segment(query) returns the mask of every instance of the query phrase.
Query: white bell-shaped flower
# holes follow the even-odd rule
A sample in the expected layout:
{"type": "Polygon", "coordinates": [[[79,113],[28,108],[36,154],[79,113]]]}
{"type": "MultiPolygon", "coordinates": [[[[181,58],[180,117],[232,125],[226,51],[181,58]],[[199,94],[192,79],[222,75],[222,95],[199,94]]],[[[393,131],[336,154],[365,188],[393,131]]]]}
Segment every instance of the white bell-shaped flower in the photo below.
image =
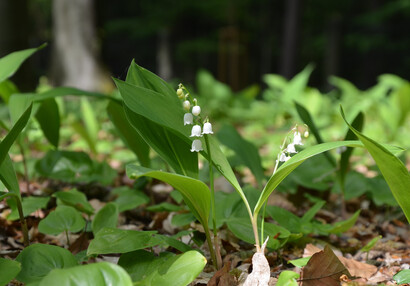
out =
{"type": "Polygon", "coordinates": [[[202,144],[202,143],[199,139],[195,139],[192,143],[192,147],[190,151],[192,152],[196,152],[203,151],[202,144]]]}
{"type": "Polygon", "coordinates": [[[193,124],[193,115],[190,113],[185,113],[184,116],[184,125],[188,125],[193,124]]]}
{"type": "Polygon", "coordinates": [[[289,156],[285,156],[287,155],[283,152],[282,152],[280,157],[279,160],[280,162],[284,162],[288,161],[291,157],[289,156]]]}
{"type": "Polygon", "coordinates": [[[286,149],[287,153],[297,153],[297,151],[295,149],[295,145],[294,143],[290,143],[287,147],[286,149]]]}
{"type": "Polygon", "coordinates": [[[192,128],[191,132],[191,136],[189,137],[202,137],[201,130],[201,126],[199,125],[194,125],[192,128]]]}
{"type": "Polygon", "coordinates": [[[183,108],[187,111],[189,111],[191,106],[190,102],[187,100],[186,99],[183,103],[183,108]]]}
{"type": "Polygon", "coordinates": [[[200,114],[201,110],[200,106],[196,105],[194,106],[193,106],[192,110],[192,114],[196,116],[198,116],[200,114]]]}
{"type": "Polygon", "coordinates": [[[212,124],[210,122],[206,122],[205,124],[204,122],[203,130],[202,134],[213,134],[212,128],[212,124]]]}
{"type": "Polygon", "coordinates": [[[296,131],[294,134],[293,144],[298,145],[303,145],[301,136],[300,132],[296,131]]]}

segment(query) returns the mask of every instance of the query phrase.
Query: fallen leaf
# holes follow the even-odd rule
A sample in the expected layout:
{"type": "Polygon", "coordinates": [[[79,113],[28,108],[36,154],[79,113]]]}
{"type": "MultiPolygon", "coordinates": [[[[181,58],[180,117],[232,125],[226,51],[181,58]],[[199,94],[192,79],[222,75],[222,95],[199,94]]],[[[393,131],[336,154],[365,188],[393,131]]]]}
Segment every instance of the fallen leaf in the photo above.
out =
{"type": "Polygon", "coordinates": [[[231,266],[231,262],[227,261],[229,262],[225,263],[223,267],[217,271],[209,281],[207,285],[208,286],[218,286],[221,278],[223,275],[229,273],[231,266]]]}
{"type": "MultiPolygon", "coordinates": [[[[351,275],[359,278],[363,278],[368,279],[377,272],[377,268],[376,266],[357,261],[353,259],[349,259],[344,257],[338,256],[339,259],[347,269],[351,275]]],[[[307,244],[304,251],[303,257],[311,256],[316,253],[322,251],[317,247],[311,244],[307,244]]]]}
{"type": "Polygon", "coordinates": [[[340,277],[344,274],[349,277],[351,277],[348,271],[338,258],[333,252],[329,246],[325,246],[324,250],[314,254],[309,261],[307,265],[303,268],[302,273],[302,277],[301,281],[303,286],[340,286],[340,277]]]}

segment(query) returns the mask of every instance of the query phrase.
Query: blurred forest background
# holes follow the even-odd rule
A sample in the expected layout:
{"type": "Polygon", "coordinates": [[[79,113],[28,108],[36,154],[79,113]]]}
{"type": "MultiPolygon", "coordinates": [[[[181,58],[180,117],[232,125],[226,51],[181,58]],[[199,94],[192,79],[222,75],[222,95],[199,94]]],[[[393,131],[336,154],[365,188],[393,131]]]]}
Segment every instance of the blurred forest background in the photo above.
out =
{"type": "Polygon", "coordinates": [[[50,43],[47,48],[34,56],[19,71],[14,80],[23,91],[32,89],[38,85],[38,78],[45,74],[53,85],[71,85],[86,89],[107,91],[111,85],[110,76],[124,78],[132,57],[140,65],[158,74],[166,80],[175,79],[192,84],[199,69],[209,70],[217,79],[230,85],[235,92],[254,83],[262,83],[262,75],[269,73],[278,73],[289,79],[300,71],[308,64],[313,62],[315,69],[309,83],[326,92],[331,88],[327,80],[328,76],[335,75],[348,79],[361,88],[367,88],[376,83],[377,76],[383,73],[391,73],[410,79],[410,35],[410,0],[348,0],[340,1],[318,0],[210,0],[202,1],[182,0],[176,1],[162,0],[0,0],[0,57],[13,51],[38,46],[45,42],[50,43]]]}

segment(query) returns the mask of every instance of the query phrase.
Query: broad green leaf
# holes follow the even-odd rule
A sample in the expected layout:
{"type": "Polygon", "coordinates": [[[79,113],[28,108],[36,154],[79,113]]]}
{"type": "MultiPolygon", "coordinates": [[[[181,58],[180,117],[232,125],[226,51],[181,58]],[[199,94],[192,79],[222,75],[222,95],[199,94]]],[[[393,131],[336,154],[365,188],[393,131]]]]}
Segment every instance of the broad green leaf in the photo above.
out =
{"type": "Polygon", "coordinates": [[[305,266],[308,262],[310,260],[311,256],[307,256],[309,257],[305,257],[293,260],[289,260],[288,263],[290,263],[294,265],[295,266],[300,268],[305,266]]]}
{"type": "Polygon", "coordinates": [[[44,100],[41,104],[35,115],[37,120],[39,123],[44,135],[47,139],[54,147],[58,148],[59,142],[60,118],[58,106],[55,99],[51,99],[44,100]]]}
{"type": "Polygon", "coordinates": [[[103,227],[113,228],[117,227],[119,211],[116,203],[109,202],[111,203],[108,203],[102,208],[98,211],[94,218],[92,222],[92,230],[95,236],[103,227]]]}
{"type": "Polygon", "coordinates": [[[257,214],[270,195],[281,182],[297,167],[309,158],[322,153],[326,151],[344,146],[355,147],[362,147],[362,144],[356,141],[341,141],[339,142],[334,142],[324,143],[312,146],[307,148],[295,155],[289,160],[282,164],[277,170],[275,174],[271,176],[271,177],[265,186],[255,207],[254,213],[257,214]]]}
{"type": "Polygon", "coordinates": [[[93,154],[97,154],[96,146],[96,142],[92,137],[90,133],[89,133],[81,122],[78,121],[71,123],[71,127],[74,129],[75,133],[79,134],[85,141],[87,144],[90,150],[93,154]]]}
{"type": "Polygon", "coordinates": [[[282,208],[275,206],[267,206],[266,209],[266,213],[272,218],[281,226],[294,233],[297,233],[302,232],[302,225],[301,220],[299,217],[292,213],[282,208]]]}
{"type": "Polygon", "coordinates": [[[41,220],[38,227],[39,232],[52,235],[57,235],[65,231],[76,232],[83,230],[85,226],[85,221],[79,212],[74,208],[70,206],[60,205],[53,211],[49,213],[47,217],[41,220]]]}
{"type": "MultiPolygon", "coordinates": [[[[45,209],[50,199],[50,197],[37,197],[31,196],[29,197],[25,197],[22,199],[22,203],[23,213],[25,217],[29,216],[32,213],[39,209],[45,209]]],[[[11,214],[6,218],[9,220],[15,220],[19,219],[19,216],[16,204],[14,198],[12,198],[8,200],[8,204],[12,210],[11,214]]]]}
{"type": "Polygon", "coordinates": [[[180,227],[185,226],[190,224],[190,223],[195,221],[195,216],[191,213],[185,213],[181,214],[177,214],[172,217],[171,223],[172,225],[180,227]]]}
{"type": "Polygon", "coordinates": [[[298,279],[300,276],[301,275],[293,271],[285,270],[280,273],[276,286],[298,286],[298,283],[296,279],[298,279]]]}
{"type": "Polygon", "coordinates": [[[11,280],[17,276],[21,269],[21,264],[17,261],[12,260],[8,259],[0,258],[0,286],[8,285],[8,284],[11,280]]]}
{"type": "Polygon", "coordinates": [[[45,47],[46,43],[40,46],[41,47],[18,51],[11,53],[1,58],[0,59],[0,83],[2,82],[13,75],[24,61],[37,51],[45,47]]]}
{"type": "Polygon", "coordinates": [[[410,283],[410,270],[408,269],[404,269],[406,270],[402,270],[393,276],[393,278],[397,283],[401,285],[401,284],[410,283]]]}
{"type": "Polygon", "coordinates": [[[21,270],[16,279],[22,282],[32,285],[37,285],[51,270],[56,269],[69,268],[78,265],[77,261],[74,256],[67,250],[61,247],[43,244],[34,244],[24,249],[17,257],[16,260],[21,263],[21,270]]]}
{"type": "Polygon", "coordinates": [[[175,238],[169,236],[156,234],[155,237],[160,238],[163,242],[165,244],[168,246],[170,246],[182,252],[187,252],[185,251],[194,250],[190,246],[175,238]]]}
{"type": "Polygon", "coordinates": [[[165,212],[163,211],[170,212],[176,212],[181,210],[182,208],[182,207],[177,205],[166,202],[162,202],[162,203],[146,207],[146,210],[153,212],[165,212]]]}
{"type": "Polygon", "coordinates": [[[154,235],[157,231],[143,231],[125,230],[109,228],[104,227],[96,234],[95,239],[91,241],[87,251],[87,255],[98,254],[120,253],[124,253],[129,252],[140,249],[151,247],[157,245],[161,243],[161,239],[155,237],[154,235]]]}
{"type": "Polygon", "coordinates": [[[56,197],[58,200],[58,205],[61,205],[59,204],[70,206],[76,208],[76,209],[89,215],[91,215],[94,213],[94,209],[88,201],[86,195],[76,189],[72,189],[68,191],[60,191],[53,194],[53,197],[56,197]]]}
{"type": "Polygon", "coordinates": [[[116,128],[120,136],[127,146],[129,148],[137,155],[138,159],[142,166],[146,167],[150,167],[149,148],[147,144],[138,132],[130,123],[127,119],[123,106],[117,102],[111,101],[107,107],[107,112],[110,119],[116,128]]]}
{"type": "Polygon", "coordinates": [[[191,147],[191,143],[190,143],[156,123],[132,111],[126,106],[124,107],[127,118],[130,123],[138,132],[155,152],[173,168],[175,172],[193,177],[197,177],[198,167],[198,155],[190,151],[191,147]]]}
{"type": "Polygon", "coordinates": [[[346,123],[364,145],[375,161],[382,174],[390,188],[395,198],[402,209],[408,221],[410,222],[410,175],[405,165],[394,155],[382,145],[364,135],[351,126],[346,120],[344,114],[342,107],[341,109],[341,114],[346,123]]]}
{"type": "Polygon", "coordinates": [[[72,183],[75,182],[89,183],[93,182],[97,182],[103,185],[107,185],[111,183],[117,175],[116,171],[111,168],[106,162],[99,163],[91,160],[87,154],[83,152],[61,151],[48,151],[44,157],[36,163],[36,169],[39,174],[45,177],[72,183]]]}
{"type": "Polygon", "coordinates": [[[115,195],[117,197],[114,202],[118,205],[119,211],[120,212],[122,212],[128,210],[134,209],[141,205],[146,204],[150,201],[149,197],[142,192],[125,186],[121,187],[118,187],[111,190],[111,194],[115,195]]]}
{"type": "Polygon", "coordinates": [[[105,262],[93,263],[95,264],[82,265],[65,269],[56,269],[52,271],[40,282],[39,286],[48,286],[52,285],[67,286],[86,286],[90,285],[107,286],[117,285],[126,286],[131,286],[133,285],[130,277],[123,268],[115,264],[105,262]]]}
{"type": "MultiPolygon", "coordinates": [[[[236,236],[240,239],[251,244],[255,244],[255,240],[253,231],[251,223],[249,218],[232,218],[227,221],[227,225],[229,229],[236,236]]],[[[275,250],[278,249],[285,244],[289,237],[290,233],[286,228],[270,223],[264,222],[264,235],[270,237],[267,244],[268,247],[275,250]]],[[[258,225],[258,233],[261,233],[261,229],[258,225]]]]}
{"type": "Polygon", "coordinates": [[[167,255],[156,257],[150,253],[141,251],[125,254],[119,259],[119,264],[129,272],[135,283],[135,285],[156,286],[174,286],[187,285],[193,281],[201,272],[205,266],[207,262],[204,256],[197,251],[188,251],[179,255],[167,255]]]}
{"type": "Polygon", "coordinates": [[[168,173],[160,171],[156,171],[132,164],[128,164],[126,170],[128,177],[135,178],[142,176],[151,177],[168,183],[183,194],[185,202],[202,225],[207,228],[207,224],[210,211],[210,190],[204,183],[198,180],[188,177],[176,174],[168,173]]]}
{"type": "Polygon", "coordinates": [[[243,163],[246,166],[250,169],[259,183],[261,183],[265,178],[264,172],[263,168],[261,164],[261,160],[259,155],[258,150],[252,143],[242,138],[238,132],[233,126],[229,125],[225,125],[218,131],[218,138],[224,145],[233,150],[238,157],[243,163]]]}

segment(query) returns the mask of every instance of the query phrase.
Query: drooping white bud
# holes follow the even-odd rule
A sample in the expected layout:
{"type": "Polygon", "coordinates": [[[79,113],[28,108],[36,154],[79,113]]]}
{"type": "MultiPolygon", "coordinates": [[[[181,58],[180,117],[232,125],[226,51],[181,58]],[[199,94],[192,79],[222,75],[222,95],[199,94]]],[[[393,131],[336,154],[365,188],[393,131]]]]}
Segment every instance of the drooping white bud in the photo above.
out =
{"type": "Polygon", "coordinates": [[[190,113],[185,113],[184,116],[184,125],[188,125],[193,124],[193,115],[190,113]]]}
{"type": "Polygon", "coordinates": [[[181,88],[178,88],[176,93],[177,93],[178,98],[183,99],[184,96],[183,91],[181,88]]]}
{"type": "Polygon", "coordinates": [[[290,156],[285,156],[287,155],[283,152],[282,152],[280,157],[279,160],[281,162],[285,162],[291,158],[290,156]]]}
{"type": "Polygon", "coordinates": [[[192,147],[190,151],[192,152],[196,152],[203,151],[202,144],[202,143],[199,139],[195,139],[192,143],[192,147]]]}
{"type": "Polygon", "coordinates": [[[200,106],[196,105],[194,106],[193,106],[192,110],[192,114],[196,116],[198,116],[200,114],[201,110],[200,106]]]}
{"type": "Polygon", "coordinates": [[[304,137],[307,138],[309,137],[309,131],[305,131],[304,133],[304,137]]]}
{"type": "Polygon", "coordinates": [[[297,153],[297,151],[295,149],[295,144],[293,143],[291,143],[287,146],[286,151],[289,153],[297,153]]]}
{"type": "Polygon", "coordinates": [[[191,136],[189,137],[202,137],[201,132],[201,126],[199,125],[194,125],[192,128],[191,132],[191,136]]]}
{"type": "Polygon", "coordinates": [[[205,124],[204,122],[203,130],[202,134],[213,134],[212,128],[212,124],[210,122],[206,122],[205,124]]]}
{"type": "Polygon", "coordinates": [[[301,136],[300,132],[296,131],[294,134],[293,144],[298,145],[303,145],[301,136]]]}
{"type": "Polygon", "coordinates": [[[186,99],[183,103],[183,108],[187,111],[189,111],[191,106],[190,102],[187,100],[186,99]]]}

